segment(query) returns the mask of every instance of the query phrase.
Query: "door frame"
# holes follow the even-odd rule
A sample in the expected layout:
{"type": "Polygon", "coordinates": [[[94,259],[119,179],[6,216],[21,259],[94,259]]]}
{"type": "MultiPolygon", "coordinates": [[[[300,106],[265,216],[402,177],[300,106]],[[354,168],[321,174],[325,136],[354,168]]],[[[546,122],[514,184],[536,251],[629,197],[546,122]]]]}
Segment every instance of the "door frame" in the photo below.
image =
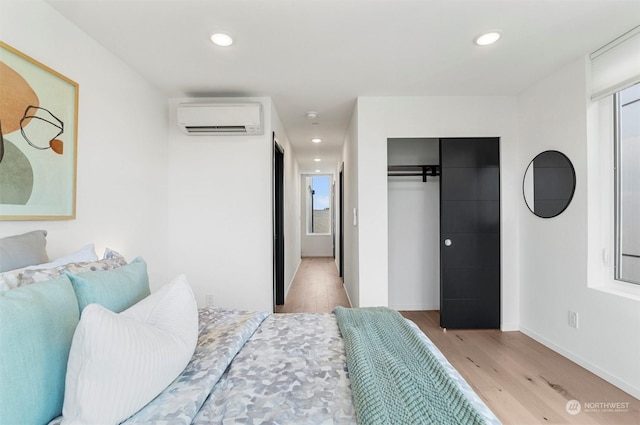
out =
{"type": "Polygon", "coordinates": [[[285,300],[284,276],[285,258],[284,212],[284,159],[285,151],[278,142],[274,131],[272,136],[273,142],[272,174],[273,210],[273,303],[275,311],[275,306],[284,304],[285,300]]]}
{"type": "Polygon", "coordinates": [[[344,162],[342,162],[339,172],[339,262],[338,267],[339,275],[344,283],[344,216],[344,162]]]}

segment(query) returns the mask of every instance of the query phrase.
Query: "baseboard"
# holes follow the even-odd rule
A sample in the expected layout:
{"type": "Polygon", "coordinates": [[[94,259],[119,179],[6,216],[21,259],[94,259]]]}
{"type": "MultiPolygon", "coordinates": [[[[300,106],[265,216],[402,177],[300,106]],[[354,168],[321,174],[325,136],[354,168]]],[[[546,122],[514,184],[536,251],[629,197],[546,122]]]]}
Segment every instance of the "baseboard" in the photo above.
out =
{"type": "MultiPolygon", "coordinates": [[[[540,343],[586,369],[636,398],[640,399],[640,389],[618,377],[611,374],[597,366],[566,350],[558,346],[545,338],[526,328],[521,327],[520,331],[540,343]]],[[[587,400],[590,401],[600,401],[598,400],[587,400]]]]}
{"type": "Polygon", "coordinates": [[[400,311],[423,311],[438,310],[440,309],[439,305],[433,306],[426,305],[420,304],[389,304],[389,308],[400,311]]]}
{"type": "Polygon", "coordinates": [[[293,275],[285,289],[285,301],[289,291],[292,284],[295,279],[295,277],[302,262],[302,260],[300,259],[293,274],[293,275]]]}
{"type": "Polygon", "coordinates": [[[501,331],[505,332],[518,331],[520,330],[519,325],[516,323],[502,323],[500,327],[501,331]]]}
{"type": "Polygon", "coordinates": [[[349,293],[343,279],[343,283],[342,285],[348,300],[350,306],[353,307],[353,303],[352,303],[350,298],[349,293]]]}

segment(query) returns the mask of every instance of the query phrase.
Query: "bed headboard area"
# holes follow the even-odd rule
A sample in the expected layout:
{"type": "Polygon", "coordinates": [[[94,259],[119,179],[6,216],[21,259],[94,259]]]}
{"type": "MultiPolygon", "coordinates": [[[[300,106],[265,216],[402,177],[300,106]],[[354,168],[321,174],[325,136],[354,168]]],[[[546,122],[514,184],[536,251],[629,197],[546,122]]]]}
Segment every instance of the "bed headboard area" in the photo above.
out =
{"type": "Polygon", "coordinates": [[[0,239],[0,359],[0,400],[0,423],[40,424],[47,423],[62,414],[68,360],[74,334],[84,307],[92,303],[98,303],[114,312],[122,312],[150,294],[146,263],[142,258],[137,258],[129,263],[115,251],[107,250],[102,259],[97,258],[92,243],[67,256],[50,261],[46,251],[46,231],[38,230],[24,234],[0,239]]]}

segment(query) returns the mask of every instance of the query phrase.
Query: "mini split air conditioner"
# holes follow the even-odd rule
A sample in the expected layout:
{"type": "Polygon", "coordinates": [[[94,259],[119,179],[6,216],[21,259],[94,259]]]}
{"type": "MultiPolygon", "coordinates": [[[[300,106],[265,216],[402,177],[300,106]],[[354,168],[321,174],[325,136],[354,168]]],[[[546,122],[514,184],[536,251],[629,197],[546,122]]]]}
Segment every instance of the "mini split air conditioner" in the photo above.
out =
{"type": "Polygon", "coordinates": [[[185,103],[179,105],[177,109],[177,116],[178,124],[182,131],[190,135],[263,135],[263,116],[261,103],[238,103],[234,104],[226,103],[222,104],[210,103],[185,103]]]}

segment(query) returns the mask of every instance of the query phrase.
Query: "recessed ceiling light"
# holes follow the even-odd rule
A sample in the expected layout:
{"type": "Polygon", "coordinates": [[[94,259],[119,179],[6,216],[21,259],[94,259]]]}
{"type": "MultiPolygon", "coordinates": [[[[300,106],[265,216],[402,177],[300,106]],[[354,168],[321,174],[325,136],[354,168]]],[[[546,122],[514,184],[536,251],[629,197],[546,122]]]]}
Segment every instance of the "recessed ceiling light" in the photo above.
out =
{"type": "Polygon", "coordinates": [[[322,161],[321,160],[321,158],[314,158],[313,161],[318,162],[322,161]]]}
{"type": "Polygon", "coordinates": [[[501,32],[497,30],[493,30],[486,33],[480,35],[474,38],[474,44],[481,46],[485,46],[490,45],[498,41],[501,37],[501,32]]]}
{"type": "Polygon", "coordinates": [[[211,36],[211,41],[218,46],[225,47],[227,47],[233,44],[233,40],[228,34],[222,33],[216,33],[211,36]]]}
{"type": "Polygon", "coordinates": [[[306,117],[309,119],[315,119],[317,116],[318,115],[317,112],[313,111],[310,111],[306,113],[306,117]]]}
{"type": "Polygon", "coordinates": [[[310,140],[314,143],[318,143],[322,142],[322,139],[318,138],[314,138],[310,140]]]}
{"type": "Polygon", "coordinates": [[[320,173],[322,171],[318,169],[315,170],[316,173],[320,173]]]}

